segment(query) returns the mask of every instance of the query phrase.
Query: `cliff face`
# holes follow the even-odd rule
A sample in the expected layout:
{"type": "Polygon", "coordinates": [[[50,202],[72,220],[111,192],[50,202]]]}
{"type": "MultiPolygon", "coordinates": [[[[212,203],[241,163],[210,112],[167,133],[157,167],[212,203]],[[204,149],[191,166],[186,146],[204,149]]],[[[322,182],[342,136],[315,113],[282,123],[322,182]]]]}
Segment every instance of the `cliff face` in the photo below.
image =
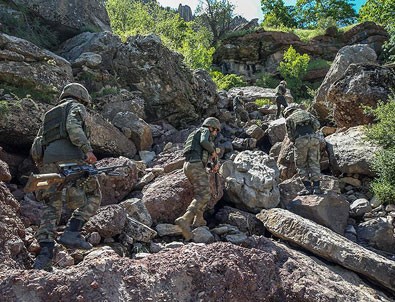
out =
{"type": "MultiPolygon", "coordinates": [[[[238,37],[233,37],[223,40],[221,46],[218,47],[214,55],[214,64],[221,68],[224,73],[232,73],[244,75],[249,80],[254,80],[259,73],[263,72],[276,73],[280,61],[282,60],[283,54],[291,45],[301,54],[307,54],[313,59],[321,59],[332,61],[335,57],[339,49],[347,45],[360,44],[366,44],[375,50],[378,55],[381,53],[382,45],[388,38],[388,34],[385,29],[371,22],[364,22],[343,33],[338,32],[329,28],[324,35],[318,36],[307,42],[303,42],[295,34],[283,32],[276,32],[260,30],[238,37]]],[[[310,81],[319,80],[323,79],[327,70],[325,72],[312,75],[308,75],[310,81]]]]}

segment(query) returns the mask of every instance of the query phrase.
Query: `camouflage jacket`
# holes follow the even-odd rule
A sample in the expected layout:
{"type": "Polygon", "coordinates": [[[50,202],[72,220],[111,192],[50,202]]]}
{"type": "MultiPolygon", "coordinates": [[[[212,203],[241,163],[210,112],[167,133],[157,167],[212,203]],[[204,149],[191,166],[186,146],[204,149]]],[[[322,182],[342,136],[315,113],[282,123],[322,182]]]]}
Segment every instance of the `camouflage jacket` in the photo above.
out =
{"type": "Polygon", "coordinates": [[[280,84],[276,87],[275,91],[275,95],[277,96],[282,95],[283,97],[286,93],[286,89],[285,85],[281,84],[280,84]]]}

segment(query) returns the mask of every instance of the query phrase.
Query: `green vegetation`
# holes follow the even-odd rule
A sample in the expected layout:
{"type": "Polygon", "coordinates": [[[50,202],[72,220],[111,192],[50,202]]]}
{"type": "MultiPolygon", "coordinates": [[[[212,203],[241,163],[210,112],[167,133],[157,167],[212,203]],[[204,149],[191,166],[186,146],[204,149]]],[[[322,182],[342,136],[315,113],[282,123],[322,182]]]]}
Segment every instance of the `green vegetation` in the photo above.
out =
{"type": "Polygon", "coordinates": [[[31,42],[38,46],[44,48],[51,49],[59,43],[58,39],[48,26],[43,25],[41,20],[37,18],[32,14],[27,11],[22,10],[20,14],[11,14],[6,10],[2,10],[0,13],[0,18],[2,26],[2,31],[7,34],[19,37],[26,40],[31,42]]]}
{"type": "Polygon", "coordinates": [[[263,99],[257,99],[253,102],[258,106],[261,107],[267,105],[271,105],[272,103],[273,102],[269,99],[265,99],[261,98],[263,99]]]}
{"type": "Polygon", "coordinates": [[[52,92],[43,92],[38,90],[34,87],[30,87],[20,86],[17,87],[12,85],[6,84],[1,84],[0,87],[2,89],[4,89],[4,94],[8,94],[13,95],[16,99],[31,98],[36,100],[40,100],[47,103],[51,103],[56,97],[58,93],[54,88],[52,92]]]}
{"type": "Polygon", "coordinates": [[[0,100],[0,118],[4,118],[8,115],[9,111],[9,109],[8,102],[4,100],[0,100]]]}
{"type": "Polygon", "coordinates": [[[216,85],[218,90],[228,90],[235,87],[242,87],[246,86],[246,82],[244,80],[242,76],[238,76],[234,74],[229,74],[225,75],[218,71],[214,71],[210,72],[210,76],[211,76],[216,85]]]}
{"type": "Polygon", "coordinates": [[[318,28],[325,29],[332,26],[343,26],[355,23],[357,15],[353,8],[349,0],[297,0],[295,6],[285,6],[283,0],[261,0],[261,7],[265,17],[262,24],[263,26],[282,27],[305,29],[311,29],[318,28]]]}
{"type": "Polygon", "coordinates": [[[371,186],[372,190],[378,199],[383,203],[395,203],[395,114],[395,96],[391,95],[388,102],[379,102],[376,109],[371,108],[366,110],[367,112],[372,114],[376,119],[377,123],[366,127],[366,134],[368,139],[384,148],[375,155],[372,165],[373,170],[377,173],[378,177],[372,182],[371,186]]]}
{"type": "Polygon", "coordinates": [[[306,54],[300,55],[302,54],[297,53],[295,49],[291,45],[284,54],[283,59],[280,63],[279,68],[280,73],[285,80],[287,81],[287,85],[292,92],[296,97],[300,97],[302,94],[301,90],[302,86],[302,80],[304,76],[305,76],[307,72],[307,68],[310,60],[310,57],[306,54]]]}
{"type": "Polygon", "coordinates": [[[100,90],[100,91],[92,93],[91,96],[93,99],[99,97],[105,96],[108,95],[117,94],[119,90],[117,87],[105,87],[100,90]]]}
{"type": "Polygon", "coordinates": [[[359,12],[359,19],[361,22],[366,21],[372,21],[377,23],[385,27],[388,32],[390,36],[388,41],[386,41],[383,48],[384,52],[383,59],[386,61],[395,61],[395,10],[395,1],[391,0],[367,0],[365,4],[361,8],[359,12]]]}
{"type": "Polygon", "coordinates": [[[134,2],[127,0],[108,0],[106,3],[107,10],[111,21],[113,32],[120,36],[125,41],[129,36],[136,35],[142,35],[155,34],[159,36],[164,44],[169,48],[180,53],[184,56],[184,61],[191,69],[202,68],[209,70],[212,62],[212,55],[215,49],[210,46],[212,40],[212,36],[208,29],[205,27],[193,22],[185,22],[175,11],[163,9],[156,2],[150,2],[146,4],[139,2],[134,2]]]}
{"type": "Polygon", "coordinates": [[[316,59],[314,60],[310,60],[308,65],[307,68],[307,72],[312,71],[310,70],[328,69],[330,68],[332,62],[321,59],[316,59]]]}
{"type": "Polygon", "coordinates": [[[255,85],[260,87],[267,88],[276,88],[279,83],[280,80],[275,77],[270,73],[269,73],[264,72],[258,75],[257,74],[257,79],[255,85]]]}

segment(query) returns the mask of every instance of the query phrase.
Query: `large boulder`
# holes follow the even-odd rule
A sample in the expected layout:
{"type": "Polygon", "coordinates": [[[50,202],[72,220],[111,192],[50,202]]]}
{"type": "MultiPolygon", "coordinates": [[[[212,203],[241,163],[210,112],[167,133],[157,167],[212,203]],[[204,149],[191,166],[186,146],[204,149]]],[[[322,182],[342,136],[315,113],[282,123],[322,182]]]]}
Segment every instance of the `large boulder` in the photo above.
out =
{"type": "MultiPolygon", "coordinates": [[[[146,36],[130,36],[126,43],[122,43],[120,38],[108,32],[100,33],[84,33],[65,42],[59,52],[64,57],[68,59],[73,64],[85,53],[90,52],[98,54],[102,57],[102,63],[95,67],[93,74],[94,81],[90,85],[94,87],[98,85],[104,87],[109,78],[116,82],[116,85],[131,91],[139,90],[145,101],[146,122],[151,122],[165,119],[174,125],[186,125],[194,122],[200,117],[215,113],[218,99],[215,85],[209,76],[207,72],[201,71],[192,72],[184,65],[182,56],[164,47],[159,37],[154,35],[146,36]]],[[[87,68],[75,69],[75,76],[83,80],[91,69],[87,68]]]]}
{"type": "Polygon", "coordinates": [[[395,262],[366,249],[324,227],[302,217],[283,209],[276,208],[262,211],[257,216],[264,224],[267,229],[276,236],[296,244],[319,256],[331,261],[371,279],[395,293],[395,262]]]}
{"type": "Polygon", "coordinates": [[[346,70],[341,78],[330,86],[327,96],[327,101],[331,103],[333,107],[333,117],[335,122],[338,127],[349,127],[368,124],[374,122],[374,117],[370,114],[364,113],[365,107],[376,108],[379,101],[387,101],[395,84],[395,68],[384,67],[373,64],[366,63],[364,64],[351,64],[346,70]]]}
{"type": "Polygon", "coordinates": [[[16,37],[10,36],[0,32],[0,81],[15,87],[23,87],[31,90],[40,92],[50,96],[54,96],[68,83],[73,79],[71,66],[69,62],[63,58],[47,50],[43,49],[28,41],[16,37]]]}
{"type": "Polygon", "coordinates": [[[317,114],[320,121],[325,121],[329,120],[333,110],[333,106],[328,98],[328,92],[332,85],[338,80],[342,78],[349,65],[353,63],[374,63],[377,59],[377,55],[373,49],[366,45],[356,44],[358,45],[345,46],[339,50],[332,64],[330,69],[326,75],[324,80],[318,90],[313,103],[313,107],[317,114]]]}
{"type": "Polygon", "coordinates": [[[327,149],[328,150],[331,168],[334,173],[354,173],[374,176],[375,174],[372,170],[371,163],[375,153],[379,150],[379,147],[371,143],[367,143],[364,131],[363,126],[356,126],[358,127],[353,127],[343,132],[335,133],[326,137],[327,149]]]}
{"type": "Polygon", "coordinates": [[[50,27],[52,31],[56,33],[60,40],[64,40],[88,29],[99,31],[111,30],[110,24],[110,20],[105,7],[105,2],[89,0],[83,1],[47,0],[14,0],[13,2],[20,11],[27,11],[31,14],[40,18],[41,22],[50,27]]]}
{"type": "Polygon", "coordinates": [[[262,209],[266,209],[274,207],[278,205],[280,201],[280,193],[278,188],[279,172],[275,161],[262,151],[244,151],[239,153],[233,161],[226,161],[221,167],[220,173],[225,178],[225,199],[235,204],[238,208],[257,213],[262,209]]]}

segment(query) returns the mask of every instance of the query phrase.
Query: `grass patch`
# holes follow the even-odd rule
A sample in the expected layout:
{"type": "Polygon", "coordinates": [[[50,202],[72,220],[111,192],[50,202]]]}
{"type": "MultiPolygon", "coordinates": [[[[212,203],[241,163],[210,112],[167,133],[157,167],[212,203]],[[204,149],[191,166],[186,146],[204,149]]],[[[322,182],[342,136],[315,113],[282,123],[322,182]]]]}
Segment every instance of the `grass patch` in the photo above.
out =
{"type": "Polygon", "coordinates": [[[266,105],[271,105],[272,103],[273,102],[269,99],[261,98],[260,99],[256,99],[254,102],[257,106],[262,107],[266,105]]]}

